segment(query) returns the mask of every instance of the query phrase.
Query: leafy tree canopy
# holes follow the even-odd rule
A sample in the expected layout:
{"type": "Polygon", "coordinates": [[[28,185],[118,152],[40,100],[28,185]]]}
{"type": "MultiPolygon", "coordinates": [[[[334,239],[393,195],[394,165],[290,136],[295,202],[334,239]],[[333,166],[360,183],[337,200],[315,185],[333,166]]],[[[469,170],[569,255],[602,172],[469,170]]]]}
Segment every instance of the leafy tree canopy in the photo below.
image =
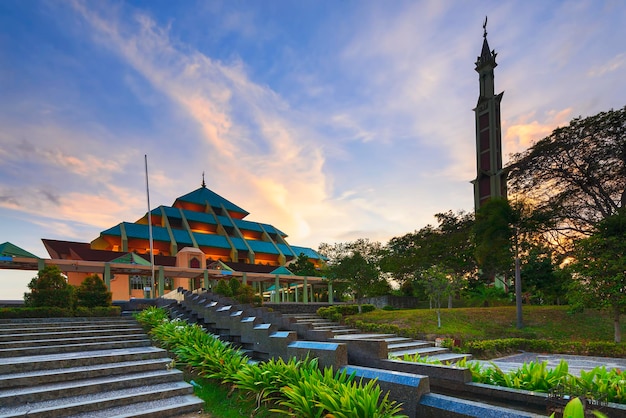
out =
{"type": "Polygon", "coordinates": [[[590,235],[599,221],[617,213],[618,209],[626,207],[626,106],[621,109],[604,112],[585,118],[580,117],[572,120],[568,126],[559,128],[524,152],[515,154],[507,168],[509,191],[514,195],[519,195],[532,202],[536,208],[551,215],[555,222],[555,226],[552,231],[555,236],[554,242],[567,245],[563,250],[569,249],[573,241],[582,235],[590,235]]]}
{"type": "Polygon", "coordinates": [[[76,291],[77,305],[91,308],[100,306],[104,307],[111,306],[112,300],[112,293],[108,291],[107,287],[103,280],[96,274],[91,274],[86,277],[76,291]]]}
{"type": "Polygon", "coordinates": [[[25,293],[24,298],[26,306],[33,307],[54,307],[73,308],[75,295],[74,294],[74,287],[70,285],[62,274],[61,270],[56,266],[47,266],[38,272],[37,276],[31,280],[28,286],[30,293],[25,293]]]}
{"type": "Polygon", "coordinates": [[[621,342],[620,315],[626,313],[626,208],[621,208],[618,212],[599,223],[593,235],[577,242],[575,249],[576,260],[569,266],[574,272],[575,285],[572,287],[571,298],[585,306],[607,309],[613,314],[615,342],[621,342]]]}

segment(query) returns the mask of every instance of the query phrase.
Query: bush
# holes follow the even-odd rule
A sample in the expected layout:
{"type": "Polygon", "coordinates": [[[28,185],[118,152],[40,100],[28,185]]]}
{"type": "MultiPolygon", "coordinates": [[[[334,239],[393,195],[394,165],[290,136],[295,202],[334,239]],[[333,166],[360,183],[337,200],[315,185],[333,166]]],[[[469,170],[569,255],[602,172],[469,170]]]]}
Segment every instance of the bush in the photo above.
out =
{"type": "Polygon", "coordinates": [[[73,312],[70,308],[52,307],[27,307],[23,308],[0,308],[0,319],[36,318],[48,318],[71,317],[73,316],[73,312]]]}
{"type": "Polygon", "coordinates": [[[75,295],[75,288],[67,282],[60,269],[56,266],[47,266],[38,272],[37,276],[31,280],[27,287],[32,291],[24,294],[24,299],[26,307],[56,307],[72,309],[74,307],[75,295]]]}
{"type": "Polygon", "coordinates": [[[23,308],[0,308],[0,319],[38,318],[58,318],[81,317],[116,317],[121,315],[121,307],[98,307],[92,308],[78,307],[73,310],[68,308],[50,307],[27,307],[23,308]]]}
{"type": "Polygon", "coordinates": [[[322,307],[317,310],[317,314],[323,318],[336,322],[342,321],[343,316],[359,314],[359,307],[362,313],[372,312],[377,308],[371,304],[356,305],[358,304],[344,304],[342,305],[334,305],[327,307],[322,307]]]}
{"type": "Polygon", "coordinates": [[[367,383],[357,382],[345,372],[333,372],[331,368],[320,371],[315,360],[300,360],[292,359],[285,363],[282,359],[273,359],[263,363],[250,363],[245,355],[228,344],[209,334],[197,325],[191,325],[179,320],[168,321],[164,310],[156,308],[149,308],[137,314],[136,318],[144,326],[151,328],[150,335],[164,347],[175,354],[177,362],[190,368],[201,376],[218,380],[223,383],[232,385],[234,389],[238,389],[248,396],[253,396],[259,405],[263,402],[271,402],[278,407],[284,407],[272,411],[289,416],[308,417],[335,416],[339,417],[356,416],[367,416],[383,418],[407,417],[399,414],[400,407],[397,403],[389,400],[374,379],[367,383]]]}
{"type": "Polygon", "coordinates": [[[228,285],[224,279],[220,279],[215,289],[215,293],[224,296],[228,297],[232,297],[233,295],[231,287],[228,285]]]}
{"type": "Polygon", "coordinates": [[[94,307],[106,307],[111,306],[112,300],[112,293],[108,291],[107,287],[103,280],[96,274],[93,274],[86,277],[76,291],[76,300],[78,306],[91,308],[94,307]]]}
{"type": "Polygon", "coordinates": [[[601,341],[581,342],[561,341],[538,339],[511,338],[507,339],[483,340],[468,341],[462,346],[463,350],[469,352],[475,356],[481,358],[492,358],[513,353],[520,351],[539,352],[545,352],[578,355],[587,355],[622,358],[620,357],[626,357],[626,344],[601,341]]]}

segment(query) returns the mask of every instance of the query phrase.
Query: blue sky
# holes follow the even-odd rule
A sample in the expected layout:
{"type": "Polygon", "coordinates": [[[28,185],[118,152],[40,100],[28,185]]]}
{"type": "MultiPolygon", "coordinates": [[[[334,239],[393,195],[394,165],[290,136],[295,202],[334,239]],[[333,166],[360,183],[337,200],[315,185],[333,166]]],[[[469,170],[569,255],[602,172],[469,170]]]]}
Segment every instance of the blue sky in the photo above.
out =
{"type": "MultiPolygon", "coordinates": [[[[622,0],[524,1],[307,1],[70,1],[4,0],[0,2],[0,242],[9,241],[40,256],[48,257],[40,238],[87,241],[122,220],[135,221],[146,212],[144,154],[148,155],[151,206],[171,205],[175,198],[199,187],[204,171],[208,187],[251,213],[247,219],[269,223],[287,233],[291,244],[310,246],[366,238],[383,242],[435,222],[433,214],[449,210],[473,210],[471,181],[475,176],[473,111],[479,89],[474,64],[481,48],[484,15],[488,15],[488,42],[497,55],[496,91],[505,91],[502,105],[504,160],[573,118],[623,106],[626,95],[626,4],[622,0]]],[[[0,299],[21,298],[27,279],[0,269],[0,299]]]]}

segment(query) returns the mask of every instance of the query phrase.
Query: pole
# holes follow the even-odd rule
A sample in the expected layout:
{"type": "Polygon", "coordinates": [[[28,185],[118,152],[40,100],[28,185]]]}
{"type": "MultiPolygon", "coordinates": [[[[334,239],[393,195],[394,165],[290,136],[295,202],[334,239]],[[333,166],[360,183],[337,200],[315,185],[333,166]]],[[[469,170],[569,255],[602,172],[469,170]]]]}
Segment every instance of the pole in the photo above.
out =
{"type": "Polygon", "coordinates": [[[151,212],[149,194],[148,169],[147,156],[145,153],[145,170],[146,182],[147,204],[148,208],[149,238],[150,257],[151,271],[151,280],[150,284],[151,292],[149,293],[153,294],[152,289],[154,287],[155,279],[154,255],[153,246],[152,223],[151,220],[151,212]]]}
{"type": "Polygon", "coordinates": [[[516,300],[517,322],[517,328],[519,329],[523,328],[522,309],[522,293],[521,278],[520,265],[518,237],[518,230],[516,227],[515,232],[515,290],[516,300]]]}

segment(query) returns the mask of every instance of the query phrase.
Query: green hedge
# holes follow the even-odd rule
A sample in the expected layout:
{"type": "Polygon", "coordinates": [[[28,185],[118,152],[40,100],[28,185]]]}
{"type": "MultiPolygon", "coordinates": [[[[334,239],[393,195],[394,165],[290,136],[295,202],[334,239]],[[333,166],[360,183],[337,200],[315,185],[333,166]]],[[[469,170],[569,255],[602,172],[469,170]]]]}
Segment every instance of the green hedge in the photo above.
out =
{"type": "Polygon", "coordinates": [[[575,341],[560,341],[537,339],[511,338],[507,339],[485,340],[466,341],[461,348],[479,358],[492,358],[517,352],[521,350],[524,351],[546,353],[553,353],[579,355],[613,357],[626,357],[626,344],[601,341],[591,341],[587,342],[575,341]]]}
{"type": "Polygon", "coordinates": [[[78,307],[74,309],[55,307],[38,307],[16,308],[0,308],[0,319],[38,318],[51,318],[74,317],[116,317],[121,315],[121,308],[117,306],[111,307],[96,307],[92,308],[78,307]]]}
{"type": "Polygon", "coordinates": [[[372,312],[377,308],[371,304],[356,305],[358,304],[345,304],[343,305],[334,305],[327,307],[322,307],[317,310],[317,314],[323,318],[336,322],[339,322],[345,316],[359,314],[359,306],[362,313],[372,312]]]}

